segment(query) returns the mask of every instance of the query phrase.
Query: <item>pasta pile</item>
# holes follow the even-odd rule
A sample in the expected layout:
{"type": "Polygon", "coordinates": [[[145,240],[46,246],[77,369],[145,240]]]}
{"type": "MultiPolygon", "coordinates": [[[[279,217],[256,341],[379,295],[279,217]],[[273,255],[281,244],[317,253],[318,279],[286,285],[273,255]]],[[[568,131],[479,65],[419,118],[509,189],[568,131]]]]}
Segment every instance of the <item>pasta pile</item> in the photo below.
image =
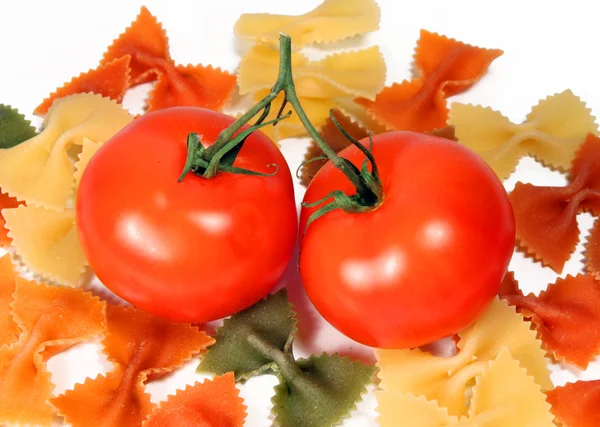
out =
{"type": "MultiPolygon", "coordinates": [[[[334,42],[358,35],[377,30],[379,26],[380,13],[377,4],[372,0],[326,0],[319,7],[301,16],[289,16],[262,14],[247,14],[240,17],[234,28],[237,37],[255,42],[242,59],[237,76],[241,95],[252,94],[253,101],[258,101],[266,96],[276,80],[279,60],[278,43],[279,32],[284,32],[291,37],[295,48],[334,42]]],[[[361,50],[336,53],[316,61],[310,60],[303,52],[295,51],[292,55],[293,74],[297,93],[304,110],[313,125],[318,128],[324,124],[331,109],[340,103],[342,99],[352,100],[355,96],[373,100],[385,84],[386,66],[378,46],[361,50]]],[[[276,142],[286,138],[305,135],[305,130],[296,114],[274,127],[262,128],[264,132],[276,142]]],[[[273,108],[266,120],[273,120],[277,114],[277,108],[273,108]]],[[[273,104],[280,105],[283,101],[282,94],[273,104]]]]}
{"type": "MultiPolygon", "coordinates": [[[[97,67],[77,76],[44,99],[34,112],[45,117],[39,133],[13,107],[0,105],[0,243],[11,254],[0,258],[0,423],[49,425],[58,413],[73,426],[243,426],[247,411],[235,383],[263,373],[277,374],[272,413],[275,422],[288,426],[332,426],[348,415],[358,401],[377,368],[334,354],[295,358],[291,348],[297,329],[295,314],[285,292],[279,292],[226,320],[213,339],[191,324],[166,322],[136,309],[107,304],[79,288],[87,267],[75,226],[77,186],[89,162],[105,142],[136,118],[120,105],[128,88],[153,81],[146,111],[178,106],[195,106],[223,110],[237,82],[240,94],[259,100],[268,93],[278,75],[278,33],[290,34],[295,48],[317,47],[378,30],[381,12],[374,0],[325,0],[320,6],[300,16],[245,14],[235,23],[235,36],[250,43],[235,76],[212,66],[175,64],[164,28],[144,6],[132,24],[108,48],[97,67]],[[45,363],[51,356],[99,335],[113,369],[57,396],[45,363]],[[158,404],[151,402],[145,386],[205,352],[198,370],[215,374],[213,379],[191,385],[158,404]],[[33,275],[40,283],[21,278],[14,267],[33,275]]],[[[569,90],[546,97],[535,106],[520,125],[488,107],[458,104],[447,107],[447,98],[467,90],[480,79],[503,51],[476,47],[422,29],[413,60],[418,73],[413,78],[384,88],[387,67],[378,47],[335,53],[315,61],[302,50],[293,51],[294,80],[301,104],[325,141],[338,153],[349,145],[335,122],[357,140],[388,130],[412,130],[449,138],[481,155],[502,181],[509,177],[522,157],[531,156],[549,168],[568,174],[569,182],[565,187],[547,187],[518,182],[510,195],[516,221],[518,248],[559,274],[581,238],[576,216],[583,211],[600,216],[600,139],[596,122],[588,106],[569,90]]],[[[550,379],[547,358],[585,369],[600,352],[600,220],[596,220],[586,247],[586,272],[558,280],[538,295],[523,295],[512,272],[507,273],[498,296],[475,324],[457,334],[455,355],[442,358],[423,349],[375,351],[381,387],[376,393],[381,426],[431,427],[454,426],[500,427],[593,427],[600,425],[600,381],[580,381],[555,388],[550,379]]],[[[275,141],[306,134],[296,114],[265,131],[275,141]]],[[[306,153],[300,181],[307,186],[326,160],[313,142],[306,153]]],[[[272,108],[268,120],[275,118],[278,108],[272,108]]],[[[285,102],[281,94],[274,105],[285,102]]]]}

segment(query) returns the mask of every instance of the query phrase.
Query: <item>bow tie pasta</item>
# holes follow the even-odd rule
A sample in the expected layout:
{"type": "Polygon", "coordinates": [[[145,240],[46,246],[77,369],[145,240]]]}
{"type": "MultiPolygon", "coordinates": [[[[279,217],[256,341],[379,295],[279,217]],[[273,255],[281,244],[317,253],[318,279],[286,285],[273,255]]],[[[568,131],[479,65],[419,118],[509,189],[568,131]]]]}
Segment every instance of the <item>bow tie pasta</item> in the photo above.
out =
{"type": "Polygon", "coordinates": [[[71,152],[74,147],[80,146],[85,138],[95,142],[106,141],[133,120],[133,116],[112,100],[91,94],[78,94],[56,100],[45,117],[43,130],[39,134],[20,144],[11,148],[0,150],[0,189],[11,196],[25,202],[29,205],[62,211],[74,194],[74,163],[71,152]]]}

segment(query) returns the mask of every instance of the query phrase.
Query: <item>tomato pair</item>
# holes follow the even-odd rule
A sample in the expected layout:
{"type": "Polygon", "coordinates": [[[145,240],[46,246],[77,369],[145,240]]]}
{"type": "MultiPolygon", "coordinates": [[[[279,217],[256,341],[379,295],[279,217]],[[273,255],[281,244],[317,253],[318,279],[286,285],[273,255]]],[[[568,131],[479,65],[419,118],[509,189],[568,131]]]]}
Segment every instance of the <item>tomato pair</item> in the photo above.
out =
{"type": "MultiPolygon", "coordinates": [[[[298,229],[291,174],[278,148],[262,132],[254,132],[244,144],[232,166],[269,174],[277,166],[278,170],[273,176],[251,176],[221,172],[209,180],[189,173],[180,184],[178,180],[187,156],[186,142],[189,132],[196,132],[205,146],[210,146],[221,132],[234,121],[226,115],[198,108],[178,107],[143,115],[105,144],[91,160],[81,180],[77,203],[77,225],[85,255],[100,280],[122,298],[155,315],[178,321],[203,322],[227,316],[255,303],[269,292],[282,276],[292,256],[298,229]]],[[[300,221],[301,239],[300,271],[307,294],[324,317],[347,336],[371,346],[400,348],[421,345],[452,334],[474,321],[495,295],[511,257],[514,240],[514,222],[507,195],[491,169],[476,155],[450,140],[408,132],[392,132],[375,137],[373,152],[380,170],[384,199],[376,209],[355,215],[337,209],[312,222],[303,234],[308,218],[316,208],[303,208],[300,221]]],[[[351,195],[354,190],[347,178],[329,162],[316,176],[306,192],[305,201],[316,201],[338,188],[351,195]]],[[[359,168],[365,156],[355,146],[342,153],[359,168]]]]}

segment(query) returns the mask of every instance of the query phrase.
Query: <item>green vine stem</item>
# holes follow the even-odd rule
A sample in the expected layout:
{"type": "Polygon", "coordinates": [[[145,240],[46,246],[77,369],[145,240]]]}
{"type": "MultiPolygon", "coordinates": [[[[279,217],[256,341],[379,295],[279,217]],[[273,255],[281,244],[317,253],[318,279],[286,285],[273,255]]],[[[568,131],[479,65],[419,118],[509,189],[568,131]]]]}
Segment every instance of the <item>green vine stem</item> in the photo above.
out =
{"type": "Polygon", "coordinates": [[[371,147],[367,148],[350,136],[339,124],[331,113],[332,121],[349,141],[365,154],[366,159],[360,170],[353,163],[337,154],[321,137],[317,129],[313,126],[301,105],[294,85],[291,60],[292,52],[290,36],[280,34],[280,60],[277,80],[267,96],[261,100],[227,128],[221,132],[213,145],[205,149],[196,134],[191,134],[188,138],[188,154],[185,165],[179,180],[181,182],[190,171],[209,180],[221,172],[268,176],[278,173],[265,174],[231,166],[248,136],[253,132],[265,126],[274,125],[290,116],[291,111],[283,116],[283,111],[288,103],[292,106],[307,132],[334,166],[344,173],[356,188],[356,194],[347,195],[341,191],[334,191],[322,199],[312,203],[302,203],[306,208],[324,204],[309,217],[307,225],[321,216],[336,209],[341,209],[350,213],[366,212],[377,208],[383,201],[384,195],[376,164],[371,151],[371,147]],[[285,97],[275,119],[265,122],[271,110],[273,102],[282,91],[285,97]],[[258,114],[261,114],[254,124],[241,132],[242,127],[258,114]],[[368,163],[372,164],[369,172],[368,163]]]}

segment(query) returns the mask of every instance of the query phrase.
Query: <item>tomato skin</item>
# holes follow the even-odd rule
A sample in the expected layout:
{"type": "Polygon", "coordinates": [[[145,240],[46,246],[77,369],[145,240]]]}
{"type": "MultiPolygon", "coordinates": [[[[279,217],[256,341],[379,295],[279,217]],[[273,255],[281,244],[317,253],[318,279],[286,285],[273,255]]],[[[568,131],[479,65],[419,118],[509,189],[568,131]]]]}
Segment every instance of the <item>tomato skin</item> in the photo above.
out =
{"type": "MultiPolygon", "coordinates": [[[[362,214],[350,214],[336,209],[311,223],[303,236],[308,218],[316,208],[302,208],[300,220],[301,247],[300,270],[305,290],[318,311],[335,327],[349,337],[364,344],[381,348],[413,348],[450,336],[471,324],[487,307],[496,294],[512,255],[515,238],[514,216],[507,194],[492,170],[479,156],[457,143],[443,138],[410,132],[391,132],[374,136],[373,153],[378,166],[385,195],[383,202],[377,209],[362,214]]],[[[342,189],[347,195],[355,192],[348,179],[329,162],[317,174],[307,189],[304,201],[314,202],[336,189],[342,189]]],[[[364,157],[355,146],[342,151],[342,155],[360,167],[364,157]]]]}
{"type": "Polygon", "coordinates": [[[78,192],[76,223],[84,253],[96,275],[112,291],[127,301],[153,314],[173,321],[204,322],[230,315],[253,304],[266,295],[282,276],[292,255],[297,234],[297,218],[291,174],[283,156],[276,146],[261,132],[255,132],[248,138],[233,166],[269,173],[275,172],[274,163],[280,168],[275,176],[265,177],[220,173],[212,179],[205,179],[189,173],[182,182],[178,182],[187,154],[186,142],[189,132],[198,132],[205,146],[211,145],[221,132],[235,120],[223,114],[196,107],[176,107],[147,114],[139,118],[104,144],[91,160],[83,175],[78,192]]]}

